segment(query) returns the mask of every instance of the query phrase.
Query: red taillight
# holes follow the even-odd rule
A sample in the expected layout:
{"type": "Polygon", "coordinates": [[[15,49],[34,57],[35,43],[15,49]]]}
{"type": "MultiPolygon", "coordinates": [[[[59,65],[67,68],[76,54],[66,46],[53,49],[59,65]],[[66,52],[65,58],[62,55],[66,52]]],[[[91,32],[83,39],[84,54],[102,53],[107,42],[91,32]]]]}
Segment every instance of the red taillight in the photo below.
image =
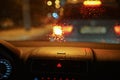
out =
{"type": "Polygon", "coordinates": [[[62,29],[64,33],[64,34],[68,34],[72,32],[73,28],[73,26],[64,26],[66,27],[62,27],[62,29]]]}
{"type": "Polygon", "coordinates": [[[69,25],[65,26],[63,25],[61,26],[57,25],[53,27],[53,34],[60,36],[62,36],[64,34],[70,34],[72,32],[73,28],[73,26],[69,25]]]}
{"type": "Polygon", "coordinates": [[[88,6],[99,6],[103,3],[99,0],[87,0],[83,2],[83,5],[88,6]]]}
{"type": "Polygon", "coordinates": [[[114,30],[117,35],[120,35],[120,25],[116,26],[115,25],[114,30]]]}

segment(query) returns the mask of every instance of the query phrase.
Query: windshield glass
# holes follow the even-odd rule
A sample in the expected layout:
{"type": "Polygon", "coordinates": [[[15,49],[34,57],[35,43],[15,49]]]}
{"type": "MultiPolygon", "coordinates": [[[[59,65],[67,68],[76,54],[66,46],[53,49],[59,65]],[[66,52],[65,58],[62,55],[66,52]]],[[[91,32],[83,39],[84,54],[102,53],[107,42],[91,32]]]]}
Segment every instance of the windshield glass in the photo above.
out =
{"type": "Polygon", "coordinates": [[[0,3],[0,38],[1,40],[14,41],[36,40],[43,41],[52,41],[50,42],[56,41],[63,42],[67,41],[80,42],[90,42],[109,43],[115,43],[119,44],[120,42],[120,1],[118,0],[1,0],[0,3]]]}

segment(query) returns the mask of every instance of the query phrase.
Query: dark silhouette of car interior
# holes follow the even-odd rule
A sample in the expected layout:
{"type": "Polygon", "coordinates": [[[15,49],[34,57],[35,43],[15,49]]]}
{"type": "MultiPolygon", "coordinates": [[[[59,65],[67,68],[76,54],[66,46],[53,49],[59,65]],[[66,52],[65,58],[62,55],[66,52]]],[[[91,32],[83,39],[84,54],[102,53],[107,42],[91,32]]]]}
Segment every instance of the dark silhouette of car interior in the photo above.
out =
{"type": "Polygon", "coordinates": [[[30,41],[10,41],[8,42],[0,40],[0,80],[24,80],[22,79],[31,80],[118,80],[120,79],[119,74],[120,76],[120,45],[118,44],[98,43],[77,42],[62,42],[64,43],[56,42],[50,42],[30,41]]]}

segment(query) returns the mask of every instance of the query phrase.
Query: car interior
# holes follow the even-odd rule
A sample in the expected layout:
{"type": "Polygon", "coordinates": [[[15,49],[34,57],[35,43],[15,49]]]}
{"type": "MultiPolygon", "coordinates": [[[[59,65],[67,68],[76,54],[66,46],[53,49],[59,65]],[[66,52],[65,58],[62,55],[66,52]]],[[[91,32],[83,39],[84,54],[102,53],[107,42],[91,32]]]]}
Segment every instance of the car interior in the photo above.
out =
{"type": "Polygon", "coordinates": [[[0,3],[0,80],[120,80],[120,0],[1,0],[0,3]]]}
{"type": "Polygon", "coordinates": [[[55,42],[50,42],[30,41],[9,41],[9,42],[0,40],[0,45],[0,79],[3,80],[19,80],[23,79],[32,80],[87,80],[91,79],[96,80],[102,80],[106,79],[113,80],[119,80],[120,66],[120,45],[116,44],[96,43],[76,42],[67,42],[63,43],[55,42]]]}

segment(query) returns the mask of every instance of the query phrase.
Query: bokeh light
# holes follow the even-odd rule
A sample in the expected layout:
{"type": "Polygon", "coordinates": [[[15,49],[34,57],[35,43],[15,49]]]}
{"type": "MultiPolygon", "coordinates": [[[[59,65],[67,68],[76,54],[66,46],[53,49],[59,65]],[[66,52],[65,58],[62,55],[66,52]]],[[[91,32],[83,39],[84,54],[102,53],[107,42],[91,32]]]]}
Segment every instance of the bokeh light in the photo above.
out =
{"type": "Polygon", "coordinates": [[[52,6],[52,1],[47,1],[47,5],[49,6],[52,6]]]}

